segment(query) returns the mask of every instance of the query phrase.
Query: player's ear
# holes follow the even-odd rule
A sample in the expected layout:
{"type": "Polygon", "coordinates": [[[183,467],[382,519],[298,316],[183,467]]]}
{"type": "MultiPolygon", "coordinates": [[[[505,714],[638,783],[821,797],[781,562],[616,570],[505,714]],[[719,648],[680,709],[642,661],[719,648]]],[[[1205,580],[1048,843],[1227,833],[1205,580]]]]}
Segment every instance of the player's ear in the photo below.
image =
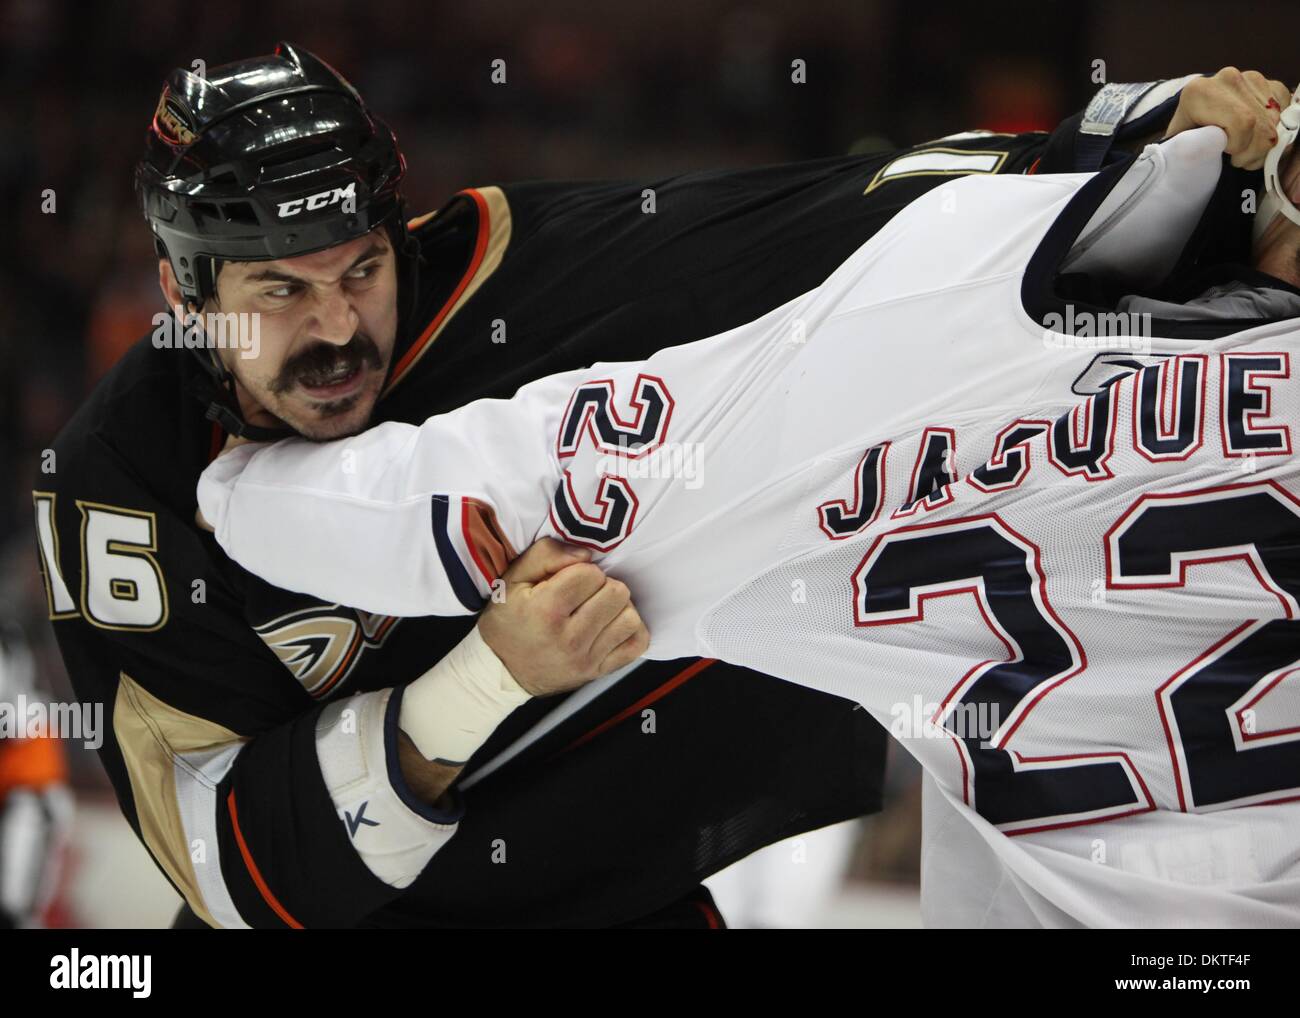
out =
{"type": "Polygon", "coordinates": [[[169,308],[180,306],[182,302],[182,294],[169,259],[165,258],[159,258],[159,284],[169,308]]]}

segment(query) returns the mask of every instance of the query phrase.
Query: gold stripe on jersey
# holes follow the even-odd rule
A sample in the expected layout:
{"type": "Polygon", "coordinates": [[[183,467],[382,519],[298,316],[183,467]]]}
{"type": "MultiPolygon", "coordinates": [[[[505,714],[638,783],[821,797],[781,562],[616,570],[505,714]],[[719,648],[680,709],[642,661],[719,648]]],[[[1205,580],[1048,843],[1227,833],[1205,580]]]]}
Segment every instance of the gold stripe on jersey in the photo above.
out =
{"type": "MultiPolygon", "coordinates": [[[[131,786],[141,838],[196,914],[210,926],[219,926],[201,892],[177,796],[176,768],[198,771],[185,757],[243,742],[240,736],[216,723],[186,713],[163,702],[122,671],[119,681],[113,716],[114,732],[131,786]]],[[[207,866],[220,866],[217,844],[204,846],[207,866]]]]}
{"type": "MultiPolygon", "coordinates": [[[[511,212],[507,198],[499,187],[471,188],[461,192],[474,202],[478,217],[478,231],[474,250],[464,275],[443,307],[436,313],[420,336],[395,364],[392,376],[382,395],[386,395],[409,374],[411,369],[425,354],[454,315],[499,267],[511,238],[512,228],[511,212]]],[[[408,228],[412,229],[431,218],[427,215],[412,221],[408,228]]]]}

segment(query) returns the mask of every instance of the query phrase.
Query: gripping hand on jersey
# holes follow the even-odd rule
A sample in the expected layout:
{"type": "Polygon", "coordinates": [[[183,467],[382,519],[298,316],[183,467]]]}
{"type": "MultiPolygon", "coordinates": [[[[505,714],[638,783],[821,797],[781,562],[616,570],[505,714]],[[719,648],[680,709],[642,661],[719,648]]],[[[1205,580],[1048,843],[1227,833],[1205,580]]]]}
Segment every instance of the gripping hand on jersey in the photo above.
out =
{"type": "Polygon", "coordinates": [[[632,662],[644,653],[649,643],[648,632],[632,602],[628,587],[588,561],[590,554],[545,537],[532,545],[503,574],[505,597],[488,605],[477,624],[483,638],[523,689],[535,697],[568,691],[632,662]]]}
{"type": "Polygon", "coordinates": [[[1195,127],[1218,126],[1229,136],[1226,149],[1233,166],[1250,170],[1260,169],[1277,138],[1277,127],[1283,110],[1291,101],[1291,92],[1282,81],[1268,79],[1258,71],[1225,67],[1212,76],[1191,79],[1181,90],[1177,107],[1164,136],[1168,138],[1195,127]]]}

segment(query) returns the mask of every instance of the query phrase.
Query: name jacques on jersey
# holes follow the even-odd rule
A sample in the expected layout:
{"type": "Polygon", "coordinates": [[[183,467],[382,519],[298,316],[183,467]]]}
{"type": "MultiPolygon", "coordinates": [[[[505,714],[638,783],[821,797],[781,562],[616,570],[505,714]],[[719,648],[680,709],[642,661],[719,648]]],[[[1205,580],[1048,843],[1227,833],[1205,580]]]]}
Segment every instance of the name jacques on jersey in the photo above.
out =
{"type": "MultiPolygon", "coordinates": [[[[1120,383],[1138,386],[1131,419],[1123,429],[1135,448],[1148,462],[1185,461],[1203,445],[1209,390],[1218,393],[1222,453],[1226,458],[1242,460],[1242,473],[1256,472],[1256,458],[1291,454],[1290,428],[1268,418],[1272,395],[1266,385],[1291,379],[1288,352],[1235,352],[1216,355],[1194,354],[1171,357],[1134,374],[1114,379],[1091,398],[1054,420],[1016,419],[1001,429],[995,438],[991,457],[964,476],[964,482],[984,493],[1009,490],[1025,482],[1032,464],[1025,445],[1043,433],[1050,464],[1066,476],[1080,476],[1089,481],[1104,481],[1114,476],[1109,466],[1117,438],[1117,407],[1114,390],[1120,383]]],[[[855,536],[878,518],[884,503],[884,471],[894,443],[885,442],[869,448],[858,462],[852,482],[853,499],[824,502],[817,507],[821,531],[832,540],[855,536]]],[[[929,427],[924,431],[913,463],[908,495],[890,516],[897,519],[949,503],[960,473],[954,468],[957,432],[955,428],[929,427]]]]}

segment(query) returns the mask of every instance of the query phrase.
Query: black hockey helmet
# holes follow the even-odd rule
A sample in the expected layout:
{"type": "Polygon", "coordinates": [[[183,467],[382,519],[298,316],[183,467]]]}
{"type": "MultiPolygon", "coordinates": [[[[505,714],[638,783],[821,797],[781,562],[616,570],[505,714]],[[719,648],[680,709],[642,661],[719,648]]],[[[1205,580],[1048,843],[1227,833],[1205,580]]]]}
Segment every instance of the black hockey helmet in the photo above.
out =
{"type": "Polygon", "coordinates": [[[215,67],[205,76],[180,67],[168,77],[147,134],[146,151],[135,172],[136,193],[163,255],[169,259],[186,300],[201,304],[215,292],[214,260],[269,260],[311,253],[358,237],[383,224],[403,224],[399,185],[406,167],[391,129],[368,111],[356,90],[328,64],[308,52],[281,41],[274,54],[215,67]]]}

